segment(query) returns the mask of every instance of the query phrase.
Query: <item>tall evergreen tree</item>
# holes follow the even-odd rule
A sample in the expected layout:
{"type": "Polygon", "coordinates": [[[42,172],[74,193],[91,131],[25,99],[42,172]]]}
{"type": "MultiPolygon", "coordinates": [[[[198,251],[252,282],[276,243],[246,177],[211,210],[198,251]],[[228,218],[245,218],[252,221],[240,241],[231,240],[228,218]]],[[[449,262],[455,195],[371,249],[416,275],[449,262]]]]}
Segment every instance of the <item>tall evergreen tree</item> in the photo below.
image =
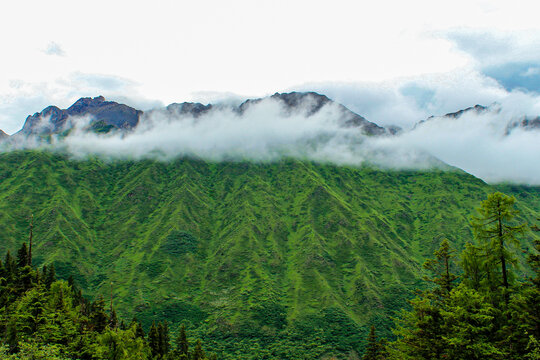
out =
{"type": "Polygon", "coordinates": [[[9,281],[15,276],[16,268],[16,263],[9,250],[8,250],[5,257],[4,266],[5,271],[7,280],[9,281]]]}
{"type": "Polygon", "coordinates": [[[189,343],[186,335],[185,328],[184,324],[182,324],[176,339],[176,346],[175,353],[177,358],[180,359],[187,359],[189,354],[189,343]]]}
{"type": "Polygon", "coordinates": [[[119,323],[118,322],[118,318],[115,310],[114,307],[111,311],[109,318],[109,326],[111,329],[115,329],[118,327],[119,323]]]}
{"type": "Polygon", "coordinates": [[[134,317],[131,322],[129,327],[131,328],[134,327],[135,329],[135,335],[136,337],[144,339],[145,337],[144,328],[143,330],[142,324],[138,321],[137,317],[134,317]]]}
{"type": "Polygon", "coordinates": [[[101,295],[91,306],[90,318],[89,320],[93,330],[99,333],[103,332],[106,327],[107,327],[109,319],[105,310],[105,301],[101,295]]]}
{"type": "Polygon", "coordinates": [[[202,343],[200,339],[198,339],[195,345],[194,352],[193,350],[192,356],[192,360],[205,360],[206,356],[204,351],[202,347],[202,343]]]}
{"type": "Polygon", "coordinates": [[[56,279],[56,276],[54,263],[51,263],[47,270],[47,274],[45,280],[45,284],[46,288],[50,288],[52,284],[56,279]]]}
{"type": "Polygon", "coordinates": [[[381,342],[377,340],[377,337],[375,331],[375,326],[372,325],[367,339],[367,343],[365,353],[362,358],[362,360],[380,360],[384,359],[384,346],[381,342]]]}
{"type": "Polygon", "coordinates": [[[165,357],[168,354],[170,345],[169,342],[170,341],[169,334],[169,330],[167,321],[162,322],[159,322],[157,327],[158,337],[158,353],[161,358],[165,357]]]}
{"type": "Polygon", "coordinates": [[[442,241],[439,249],[434,252],[435,258],[427,260],[424,264],[423,267],[433,273],[433,276],[427,276],[423,279],[434,283],[437,287],[433,290],[433,294],[438,297],[447,297],[452,289],[457,278],[457,276],[452,272],[454,266],[453,261],[455,251],[450,246],[448,239],[444,238],[442,241]]]}
{"type": "Polygon", "coordinates": [[[483,280],[485,274],[484,267],[484,263],[482,259],[481,250],[478,246],[476,246],[471,243],[467,243],[464,250],[461,255],[461,265],[463,269],[463,274],[462,276],[463,280],[469,287],[478,291],[482,288],[483,280]]]}
{"type": "Polygon", "coordinates": [[[33,237],[33,213],[31,216],[30,226],[29,237],[29,241],[28,260],[28,265],[32,266],[32,255],[33,237]]]}
{"type": "Polygon", "coordinates": [[[8,345],[10,354],[13,354],[19,351],[19,338],[15,321],[10,321],[7,326],[5,338],[6,344],[8,345]]]}
{"type": "Polygon", "coordinates": [[[28,248],[26,243],[23,243],[17,254],[17,265],[20,269],[28,265],[30,265],[29,260],[29,255],[28,248]]]}
{"type": "Polygon", "coordinates": [[[151,350],[152,356],[154,358],[159,358],[160,354],[160,345],[159,332],[155,322],[152,322],[152,324],[148,333],[148,344],[151,350]]]}
{"type": "Polygon", "coordinates": [[[494,252],[486,252],[487,256],[494,258],[486,260],[492,260],[500,266],[501,278],[501,284],[503,288],[503,294],[506,304],[508,304],[509,296],[509,287],[510,283],[508,265],[514,261],[514,258],[508,250],[509,245],[519,246],[518,235],[523,234],[526,228],[526,224],[520,224],[514,225],[513,221],[515,217],[519,212],[514,208],[515,198],[498,192],[488,195],[486,200],[482,201],[481,205],[477,210],[478,214],[471,218],[471,223],[475,237],[485,249],[492,249],[494,252]]]}

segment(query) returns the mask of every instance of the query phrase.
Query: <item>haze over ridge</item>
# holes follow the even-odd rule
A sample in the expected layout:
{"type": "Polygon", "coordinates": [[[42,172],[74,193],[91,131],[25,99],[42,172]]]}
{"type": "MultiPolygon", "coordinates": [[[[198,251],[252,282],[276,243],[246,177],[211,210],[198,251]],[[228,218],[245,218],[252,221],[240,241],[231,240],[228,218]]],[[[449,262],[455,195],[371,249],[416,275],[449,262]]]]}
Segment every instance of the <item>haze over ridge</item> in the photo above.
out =
{"type": "Polygon", "coordinates": [[[180,103],[144,112],[100,98],[82,98],[67,110],[52,107],[28,117],[23,129],[11,138],[11,146],[4,145],[4,149],[42,147],[65,150],[79,158],[92,154],[113,158],[152,158],[166,160],[181,156],[193,156],[214,161],[229,160],[273,161],[285,157],[292,157],[337,164],[358,166],[366,163],[392,169],[426,169],[443,166],[443,162],[462,169],[489,182],[507,181],[535,185],[540,184],[540,169],[538,157],[540,150],[538,119],[518,115],[515,110],[503,104],[494,104],[489,107],[476,107],[421,121],[410,130],[400,131],[393,127],[382,128],[323,95],[315,93],[276,94],[270,97],[246,101],[234,106],[228,103],[208,104],[180,103]],[[24,135],[37,134],[41,131],[52,135],[46,143],[24,135]],[[109,127],[96,131],[96,125],[109,127]]]}

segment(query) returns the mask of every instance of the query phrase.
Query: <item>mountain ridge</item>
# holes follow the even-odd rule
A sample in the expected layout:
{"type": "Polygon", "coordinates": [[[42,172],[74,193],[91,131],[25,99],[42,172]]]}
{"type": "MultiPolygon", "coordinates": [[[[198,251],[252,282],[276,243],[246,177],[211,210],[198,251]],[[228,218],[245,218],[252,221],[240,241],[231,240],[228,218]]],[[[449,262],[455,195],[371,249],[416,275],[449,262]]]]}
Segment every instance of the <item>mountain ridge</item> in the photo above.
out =
{"type": "MultiPolygon", "coordinates": [[[[106,101],[102,95],[94,98],[87,97],[81,98],[65,110],[52,105],[47,107],[41,111],[27,117],[21,130],[13,135],[48,135],[62,132],[70,129],[70,124],[66,123],[70,117],[91,116],[90,129],[107,132],[113,129],[132,130],[138,125],[141,118],[145,112],[113,101],[106,101]]],[[[250,107],[263,101],[268,100],[279,101],[288,112],[307,110],[306,114],[308,118],[321,110],[323,106],[334,103],[342,114],[342,127],[361,128],[367,135],[381,135],[387,133],[385,129],[346,108],[344,105],[335,102],[324,95],[313,92],[292,92],[290,93],[277,93],[268,97],[246,100],[237,107],[231,107],[233,111],[241,115],[250,107]]],[[[191,116],[197,118],[213,110],[228,106],[187,102],[170,104],[164,108],[153,109],[146,112],[150,114],[155,111],[164,111],[169,114],[180,116],[191,116]]]]}
{"type": "MultiPolygon", "coordinates": [[[[197,102],[172,103],[162,108],[157,108],[146,111],[138,110],[127,105],[106,100],[103,96],[81,98],[66,109],[61,109],[53,105],[48,106],[41,111],[27,117],[21,129],[11,136],[0,130],[0,140],[5,140],[12,136],[47,135],[64,131],[71,127],[67,123],[69,117],[88,116],[92,118],[88,129],[97,132],[108,132],[112,130],[132,130],[138,125],[142,116],[156,112],[162,111],[173,116],[190,116],[198,118],[214,110],[229,108],[240,115],[244,114],[247,109],[266,100],[272,100],[280,102],[286,111],[291,112],[304,108],[307,117],[314,116],[324,105],[333,104],[343,113],[341,123],[343,127],[361,128],[367,135],[395,135],[405,132],[400,128],[392,125],[383,127],[350,110],[346,106],[332,100],[325,95],[314,92],[300,92],[276,93],[270,96],[259,98],[247,99],[237,106],[214,104],[204,104],[197,102]],[[45,118],[48,122],[42,123],[45,118]]],[[[477,105],[442,115],[432,115],[414,125],[413,130],[426,122],[441,119],[458,119],[462,116],[472,114],[479,115],[491,113],[498,114],[501,110],[499,104],[495,103],[488,106],[477,105]]],[[[514,129],[520,128],[528,131],[540,129],[540,117],[520,116],[522,117],[508,119],[505,135],[509,135],[514,129]]]]}
{"type": "MultiPolygon", "coordinates": [[[[496,115],[501,113],[501,108],[499,103],[494,103],[488,106],[479,105],[479,104],[453,112],[448,113],[439,116],[433,115],[424,120],[419,121],[415,124],[413,129],[430,121],[436,121],[442,119],[457,119],[467,115],[480,115],[492,114],[496,115]]],[[[506,126],[504,134],[508,135],[515,129],[519,128],[525,130],[525,131],[540,130],[540,116],[534,116],[532,117],[524,115],[518,117],[509,117],[506,123],[506,126]]]]}

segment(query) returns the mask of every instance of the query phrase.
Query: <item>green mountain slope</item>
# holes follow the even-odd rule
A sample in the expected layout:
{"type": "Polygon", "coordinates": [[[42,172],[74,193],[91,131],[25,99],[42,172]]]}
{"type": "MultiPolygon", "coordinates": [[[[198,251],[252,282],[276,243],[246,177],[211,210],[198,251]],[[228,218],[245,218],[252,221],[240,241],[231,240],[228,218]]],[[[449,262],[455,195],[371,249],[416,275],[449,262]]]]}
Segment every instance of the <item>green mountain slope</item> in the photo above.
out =
{"type": "MultiPolygon", "coordinates": [[[[29,217],[33,212],[35,237],[34,262],[38,264],[54,263],[60,278],[72,276],[88,295],[109,297],[112,291],[115,306],[124,317],[135,315],[147,325],[151,318],[163,318],[175,324],[185,321],[225,358],[312,358],[331,353],[344,354],[361,349],[369,325],[376,324],[383,332],[391,323],[390,315],[403,306],[422,277],[421,265],[446,236],[459,249],[472,237],[467,218],[488,194],[498,189],[517,196],[523,219],[531,222],[540,216],[540,188],[505,185],[495,188],[462,171],[382,171],[377,169],[344,167],[291,160],[269,163],[229,162],[215,163],[183,158],[169,163],[150,161],[122,161],[108,162],[98,159],[75,161],[61,155],[42,152],[12,152],[0,155],[0,251],[17,248],[28,236],[29,217]]],[[[524,249],[528,247],[533,235],[529,234],[522,244],[524,249]]]]}

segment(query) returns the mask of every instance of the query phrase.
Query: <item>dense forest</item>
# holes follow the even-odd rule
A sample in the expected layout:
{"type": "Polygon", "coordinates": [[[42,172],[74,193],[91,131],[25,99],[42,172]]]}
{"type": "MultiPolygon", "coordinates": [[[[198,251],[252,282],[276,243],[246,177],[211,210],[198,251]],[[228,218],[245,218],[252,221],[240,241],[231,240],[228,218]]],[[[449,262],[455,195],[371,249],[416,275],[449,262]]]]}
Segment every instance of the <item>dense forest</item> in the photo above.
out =
{"type": "MultiPolygon", "coordinates": [[[[521,237],[529,231],[539,231],[538,225],[521,223],[516,218],[515,199],[499,192],[490,195],[483,201],[470,221],[475,241],[467,244],[463,252],[458,255],[448,239],[443,239],[439,247],[424,265],[427,274],[424,280],[428,283],[396,318],[392,338],[377,340],[376,327],[372,326],[363,348],[351,353],[348,358],[357,358],[357,353],[363,353],[363,359],[540,359],[540,242],[535,241],[535,251],[527,254],[531,276],[520,276],[515,270],[521,237]]],[[[89,301],[71,278],[59,281],[56,277],[54,265],[33,266],[32,231],[31,226],[29,246],[25,242],[13,257],[9,250],[0,266],[0,332],[2,339],[0,354],[7,359],[188,359],[199,360],[218,357],[213,350],[199,340],[189,337],[183,325],[171,332],[167,322],[152,323],[146,334],[140,322],[135,318],[128,323],[117,316],[111,295],[110,304],[102,297],[89,301]]],[[[269,354],[262,349],[260,358],[293,358],[294,350],[284,347],[279,353],[269,354]]],[[[336,329],[320,329],[324,332],[332,332],[336,329]]],[[[325,356],[330,358],[333,352],[328,352],[325,356]]]]}
{"type": "Polygon", "coordinates": [[[215,358],[215,354],[206,356],[200,340],[190,343],[184,325],[178,329],[176,339],[171,341],[168,322],[153,323],[146,335],[140,322],[135,318],[127,324],[117,317],[112,301],[109,306],[102,297],[92,301],[86,299],[71,278],[67,280],[57,280],[53,265],[39,269],[32,266],[31,242],[29,248],[24,242],[14,258],[9,251],[0,264],[0,331],[2,335],[1,356],[6,359],[171,359],[202,360],[215,358]]]}

